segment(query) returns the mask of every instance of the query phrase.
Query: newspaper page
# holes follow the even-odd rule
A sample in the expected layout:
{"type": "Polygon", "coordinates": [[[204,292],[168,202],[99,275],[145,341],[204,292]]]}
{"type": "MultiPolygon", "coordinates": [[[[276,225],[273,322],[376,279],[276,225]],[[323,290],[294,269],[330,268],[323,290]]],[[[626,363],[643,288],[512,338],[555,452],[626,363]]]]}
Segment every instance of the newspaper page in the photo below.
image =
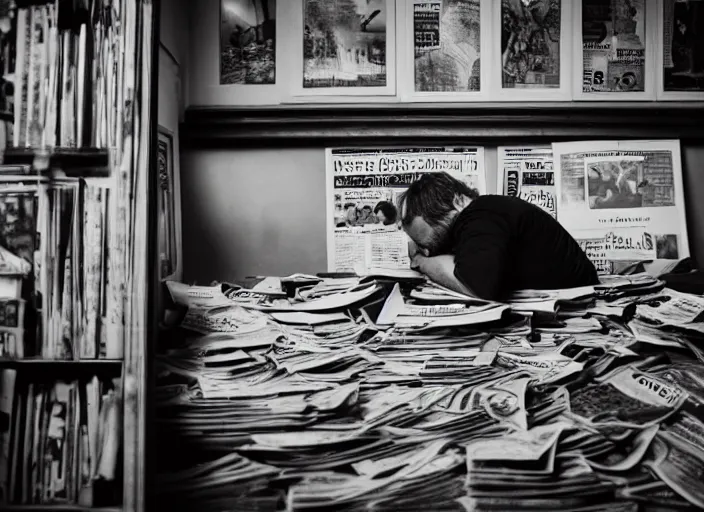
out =
{"type": "Polygon", "coordinates": [[[519,0],[501,0],[502,35],[501,40],[502,64],[502,88],[541,88],[554,89],[560,87],[560,62],[561,0],[536,0],[530,3],[519,0]]]}
{"type": "Polygon", "coordinates": [[[644,92],[646,79],[646,0],[582,0],[582,27],[583,83],[582,92],[587,93],[601,93],[644,92]]]}
{"type": "Polygon", "coordinates": [[[370,149],[330,149],[326,150],[327,212],[328,233],[327,237],[328,271],[367,273],[373,268],[398,269],[410,266],[408,255],[408,238],[400,227],[400,220],[396,207],[399,197],[411,183],[426,173],[446,172],[482,193],[486,193],[486,182],[484,160],[484,149],[480,147],[459,147],[451,148],[428,147],[422,148],[370,149]]]}
{"type": "Polygon", "coordinates": [[[662,86],[665,92],[687,92],[704,93],[704,29],[704,0],[663,0],[662,7],[663,23],[662,27],[663,45],[662,49],[663,81],[662,86]]]}
{"type": "Polygon", "coordinates": [[[624,141],[561,143],[553,144],[557,198],[557,219],[578,241],[600,273],[608,274],[613,272],[615,262],[631,262],[660,259],[678,259],[689,256],[689,251],[685,214],[679,141],[624,141]]]}
{"type": "Polygon", "coordinates": [[[503,195],[518,197],[539,207],[554,217],[557,218],[555,181],[552,150],[552,146],[528,146],[524,147],[498,147],[498,167],[500,175],[500,190],[503,195]]]}
{"type": "Polygon", "coordinates": [[[480,33],[480,0],[439,0],[425,1],[413,0],[406,5],[409,11],[408,15],[413,41],[414,92],[429,93],[441,93],[476,92],[480,90],[480,54],[481,50],[480,33]]]}

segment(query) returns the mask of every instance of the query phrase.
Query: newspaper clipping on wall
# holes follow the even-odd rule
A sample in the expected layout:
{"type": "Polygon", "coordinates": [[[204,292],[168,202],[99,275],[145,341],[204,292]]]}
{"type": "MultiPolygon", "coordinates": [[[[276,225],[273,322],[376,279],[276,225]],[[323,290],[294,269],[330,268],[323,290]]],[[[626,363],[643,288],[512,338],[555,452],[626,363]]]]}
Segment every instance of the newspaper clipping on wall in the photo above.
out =
{"type": "Polygon", "coordinates": [[[414,61],[414,86],[416,92],[471,92],[480,91],[480,0],[445,0],[421,1],[415,0],[408,6],[413,9],[412,18],[414,61]]]}
{"type": "Polygon", "coordinates": [[[552,146],[526,146],[524,147],[498,147],[498,167],[502,186],[501,193],[508,196],[518,197],[530,203],[535,204],[555,218],[557,217],[557,206],[552,146]]]}
{"type": "Polygon", "coordinates": [[[663,0],[663,71],[664,91],[704,92],[704,0],[663,0]]]}
{"type": "Polygon", "coordinates": [[[582,9],[583,93],[604,92],[645,92],[646,32],[646,15],[645,0],[582,0],[582,9]]]}
{"type": "Polygon", "coordinates": [[[328,271],[365,273],[372,269],[401,269],[410,267],[408,255],[408,239],[400,225],[400,217],[396,207],[399,197],[410,184],[425,174],[444,171],[482,193],[486,193],[486,182],[484,160],[484,149],[480,147],[456,147],[450,148],[429,147],[423,148],[369,149],[326,149],[328,271]]]}
{"type": "Polygon", "coordinates": [[[663,259],[679,259],[689,256],[689,251],[685,217],[679,141],[611,141],[599,142],[555,143],[553,148],[557,194],[557,219],[578,241],[600,273],[613,273],[615,262],[663,259]]]}

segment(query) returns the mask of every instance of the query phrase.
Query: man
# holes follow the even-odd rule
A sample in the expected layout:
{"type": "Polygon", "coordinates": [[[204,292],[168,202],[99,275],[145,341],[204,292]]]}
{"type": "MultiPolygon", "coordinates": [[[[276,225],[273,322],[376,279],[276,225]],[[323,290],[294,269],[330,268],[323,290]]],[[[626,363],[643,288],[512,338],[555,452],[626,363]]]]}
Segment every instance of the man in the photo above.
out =
{"type": "Polygon", "coordinates": [[[395,206],[391,203],[387,201],[381,201],[374,207],[374,213],[379,222],[385,225],[391,225],[396,223],[397,219],[397,210],[395,206]]]}
{"type": "Polygon", "coordinates": [[[416,180],[401,197],[399,203],[403,228],[412,240],[411,249],[412,266],[437,283],[455,291],[490,300],[499,300],[517,289],[557,289],[598,284],[596,270],[578,244],[554,218],[538,207],[518,198],[493,195],[479,196],[478,192],[445,173],[429,173],[416,180]]]}
{"type": "Polygon", "coordinates": [[[372,212],[372,208],[368,205],[364,205],[361,210],[359,220],[358,218],[358,223],[361,225],[373,224],[377,223],[377,218],[372,212]]]}

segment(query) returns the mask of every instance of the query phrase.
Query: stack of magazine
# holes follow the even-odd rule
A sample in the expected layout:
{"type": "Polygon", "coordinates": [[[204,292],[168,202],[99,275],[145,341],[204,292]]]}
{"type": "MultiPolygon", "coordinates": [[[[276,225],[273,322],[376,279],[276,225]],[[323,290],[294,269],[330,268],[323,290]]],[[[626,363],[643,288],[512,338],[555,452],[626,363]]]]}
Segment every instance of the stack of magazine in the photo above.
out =
{"type": "Polygon", "coordinates": [[[656,274],[604,276],[598,286],[569,290],[523,290],[495,303],[456,294],[416,276],[314,277],[268,278],[251,289],[225,283],[204,287],[168,283],[180,322],[167,337],[168,349],[159,357],[158,416],[161,467],[158,488],[161,500],[182,510],[445,510],[449,511],[532,510],[637,511],[644,504],[671,510],[704,507],[704,343],[704,298],[669,290],[656,274]],[[178,458],[168,455],[179,445],[178,458]]]}

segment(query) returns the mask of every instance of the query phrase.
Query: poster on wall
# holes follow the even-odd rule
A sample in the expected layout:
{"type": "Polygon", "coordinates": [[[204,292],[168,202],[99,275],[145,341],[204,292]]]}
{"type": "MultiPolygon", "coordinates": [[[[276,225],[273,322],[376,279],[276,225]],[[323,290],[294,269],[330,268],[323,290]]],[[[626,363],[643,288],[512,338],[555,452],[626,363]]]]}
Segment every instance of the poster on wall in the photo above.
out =
{"type": "Polygon", "coordinates": [[[399,198],[409,185],[424,174],[445,171],[483,194],[486,190],[486,183],[483,147],[461,147],[451,148],[428,147],[422,148],[366,149],[326,149],[326,185],[328,270],[333,271],[353,271],[361,274],[368,273],[372,269],[409,269],[408,239],[401,228],[399,214],[396,207],[399,198]]]}
{"type": "Polygon", "coordinates": [[[303,0],[302,61],[302,75],[297,92],[301,95],[395,95],[395,3],[391,0],[303,0]]]}
{"type": "Polygon", "coordinates": [[[276,83],[276,0],[220,0],[220,85],[268,85],[276,83]]]}
{"type": "Polygon", "coordinates": [[[663,46],[659,49],[658,64],[660,74],[658,78],[658,99],[690,100],[704,100],[704,0],[660,0],[658,9],[662,16],[658,16],[658,32],[662,34],[663,46]]]}
{"type": "Polygon", "coordinates": [[[414,0],[406,3],[406,25],[405,38],[407,42],[405,59],[410,65],[411,74],[408,78],[409,91],[404,92],[404,96],[415,97],[426,99],[444,95],[456,101],[459,95],[477,96],[481,89],[481,0],[447,0],[425,1],[414,0]]]}
{"type": "Polygon", "coordinates": [[[159,179],[158,200],[158,247],[160,280],[170,279],[180,279],[180,219],[178,215],[181,206],[177,202],[181,192],[178,188],[178,171],[176,167],[173,133],[160,126],[158,130],[157,165],[159,179]]]}
{"type": "Polygon", "coordinates": [[[515,147],[498,147],[499,194],[520,198],[541,208],[555,218],[557,217],[557,203],[552,148],[551,146],[520,146],[515,147]]]}
{"type": "Polygon", "coordinates": [[[555,143],[553,147],[556,176],[558,221],[574,236],[601,273],[613,273],[617,263],[659,259],[679,259],[689,256],[689,250],[685,214],[679,141],[638,141],[618,142],[599,142],[555,143]]]}
{"type": "Polygon", "coordinates": [[[501,54],[501,95],[523,100],[528,96],[543,96],[547,99],[558,99],[564,96],[566,100],[570,93],[569,83],[570,65],[562,66],[563,55],[567,53],[567,39],[561,40],[561,33],[568,33],[571,22],[571,2],[561,0],[537,0],[530,2],[519,0],[502,0],[499,15],[502,29],[500,34],[501,54]]]}
{"type": "Polygon", "coordinates": [[[580,34],[581,45],[576,45],[577,57],[574,62],[580,67],[575,72],[575,94],[577,99],[604,99],[609,98],[618,100],[639,99],[653,99],[655,94],[651,77],[654,73],[649,60],[648,34],[646,10],[646,0],[582,0],[579,15],[574,18],[578,23],[576,33],[580,34]],[[581,83],[577,79],[578,75],[582,78],[581,83]]]}

